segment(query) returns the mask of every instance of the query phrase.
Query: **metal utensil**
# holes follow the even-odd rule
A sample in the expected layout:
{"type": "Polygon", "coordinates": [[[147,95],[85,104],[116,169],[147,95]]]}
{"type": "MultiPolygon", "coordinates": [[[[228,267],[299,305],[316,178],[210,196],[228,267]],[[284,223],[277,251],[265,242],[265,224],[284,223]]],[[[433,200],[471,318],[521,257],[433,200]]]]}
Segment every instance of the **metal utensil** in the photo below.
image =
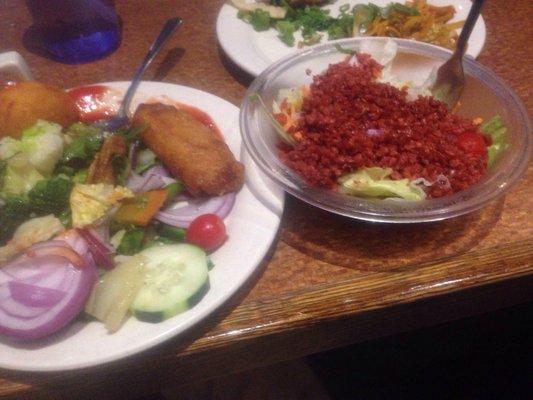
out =
{"type": "Polygon", "coordinates": [[[92,125],[103,130],[111,131],[116,130],[130,122],[127,113],[134,95],[140,83],[142,75],[163,46],[163,45],[171,35],[183,22],[181,18],[177,17],[167,20],[159,34],[154,41],[142,62],[138,67],[131,82],[129,87],[126,92],[120,107],[116,115],[109,119],[98,121],[92,125]]]}
{"type": "Polygon", "coordinates": [[[484,0],[473,0],[472,5],[464,25],[457,41],[455,50],[450,59],[440,66],[437,72],[436,80],[431,89],[432,95],[437,99],[445,103],[449,109],[453,109],[460,97],[464,87],[465,80],[462,62],[468,40],[480,13],[484,0]]]}

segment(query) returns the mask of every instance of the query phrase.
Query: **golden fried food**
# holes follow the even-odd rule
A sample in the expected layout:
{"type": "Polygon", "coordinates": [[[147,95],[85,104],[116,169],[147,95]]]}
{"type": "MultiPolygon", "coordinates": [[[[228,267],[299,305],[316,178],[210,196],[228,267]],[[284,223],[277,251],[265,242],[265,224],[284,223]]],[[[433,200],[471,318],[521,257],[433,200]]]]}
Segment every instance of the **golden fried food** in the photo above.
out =
{"type": "Polygon", "coordinates": [[[7,86],[0,90],[0,137],[9,136],[18,138],[23,130],[32,126],[39,119],[57,123],[64,127],[76,122],[79,118],[79,114],[74,102],[68,94],[62,90],[54,87],[35,82],[20,82],[11,86],[7,86]]]}
{"type": "Polygon", "coordinates": [[[127,145],[125,140],[122,136],[114,135],[105,140],[100,151],[95,156],[89,168],[86,183],[92,184],[95,183],[100,183],[115,184],[115,174],[113,162],[117,157],[125,157],[127,153],[127,145]]]}
{"type": "Polygon", "coordinates": [[[133,127],[147,127],[141,134],[141,139],[156,155],[173,174],[181,180],[192,196],[216,196],[235,191],[241,187],[244,179],[244,166],[236,160],[225,142],[218,138],[204,125],[188,113],[171,106],[159,104],[141,104],[137,109],[133,118],[133,127]]]}

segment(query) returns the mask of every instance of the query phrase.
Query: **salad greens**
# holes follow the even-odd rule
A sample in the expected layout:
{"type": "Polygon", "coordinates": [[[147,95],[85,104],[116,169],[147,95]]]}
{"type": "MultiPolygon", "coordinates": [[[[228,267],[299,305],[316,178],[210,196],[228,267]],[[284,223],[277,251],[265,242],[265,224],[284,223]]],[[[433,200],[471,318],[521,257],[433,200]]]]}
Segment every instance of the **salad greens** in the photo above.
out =
{"type": "Polygon", "coordinates": [[[507,129],[504,125],[502,120],[500,116],[496,116],[491,119],[483,123],[480,127],[480,131],[490,137],[492,141],[491,145],[487,148],[488,156],[488,167],[490,168],[494,162],[495,158],[505,150],[508,146],[506,139],[506,135],[507,129]]]}
{"type": "Polygon", "coordinates": [[[40,180],[45,179],[30,162],[26,156],[22,154],[18,154],[4,161],[7,161],[4,168],[3,177],[3,184],[0,193],[7,195],[24,195],[40,180]]]}
{"type": "Polygon", "coordinates": [[[40,120],[33,126],[23,131],[20,140],[9,137],[3,138],[0,142],[0,159],[5,160],[18,156],[24,156],[31,165],[38,173],[48,176],[53,172],[55,165],[61,156],[63,149],[63,139],[61,135],[61,126],[40,120]]]}
{"type": "Polygon", "coordinates": [[[101,147],[104,140],[104,136],[101,130],[86,125],[82,123],[75,123],[68,128],[65,133],[67,144],[60,160],[61,164],[79,168],[80,167],[88,167],[90,163],[93,159],[96,153],[101,147]]]}
{"type": "Polygon", "coordinates": [[[355,172],[347,174],[339,178],[340,191],[352,195],[364,197],[370,197],[385,198],[396,197],[411,201],[416,201],[423,200],[426,196],[423,189],[411,183],[408,179],[393,180],[388,177],[393,173],[392,168],[369,167],[371,168],[364,168],[355,172]]]}
{"type": "Polygon", "coordinates": [[[62,176],[57,176],[49,179],[39,181],[28,193],[28,203],[32,212],[38,215],[55,214],[53,215],[59,216],[65,212],[69,207],[69,196],[74,184],[70,179],[62,176]]]}
{"type": "Polygon", "coordinates": [[[69,212],[69,198],[73,183],[68,179],[61,176],[38,181],[32,189],[26,195],[2,195],[4,204],[0,209],[0,243],[3,243],[10,238],[17,227],[28,218],[53,214],[59,218],[63,223],[67,222],[70,223],[69,212]]]}
{"type": "Polygon", "coordinates": [[[395,2],[383,7],[370,3],[366,5],[360,3],[351,8],[349,4],[340,5],[338,16],[334,17],[330,15],[330,10],[315,6],[308,6],[301,8],[294,8],[285,0],[275,1],[275,4],[285,8],[286,12],[284,18],[276,18],[263,9],[259,8],[252,10],[239,9],[237,17],[250,24],[257,31],[264,31],[274,27],[278,32],[278,38],[289,47],[293,47],[296,43],[295,33],[300,32],[303,40],[298,43],[298,47],[315,44],[321,41],[324,31],[328,36],[328,40],[332,40],[349,37],[360,34],[364,34],[372,22],[376,17],[389,18],[394,12],[409,15],[418,15],[417,7],[411,7],[395,2]]]}
{"type": "Polygon", "coordinates": [[[144,230],[139,228],[131,228],[133,229],[126,230],[121,239],[120,243],[117,248],[117,253],[124,255],[132,255],[137,253],[142,250],[143,246],[143,242],[145,235],[144,230]]]}
{"type": "Polygon", "coordinates": [[[180,228],[160,223],[155,226],[144,229],[137,227],[131,227],[118,231],[111,240],[114,246],[116,246],[117,254],[126,255],[132,255],[137,253],[144,249],[158,245],[179,243],[184,242],[185,234],[185,229],[180,228]]]}
{"type": "Polygon", "coordinates": [[[135,173],[140,174],[144,172],[148,169],[155,165],[156,165],[156,156],[151,150],[147,149],[141,149],[137,154],[137,164],[134,170],[135,173]]]}
{"type": "Polygon", "coordinates": [[[20,140],[5,136],[0,142],[0,171],[1,179],[0,194],[9,195],[25,195],[40,180],[50,177],[58,161],[61,157],[64,145],[61,129],[59,125],[39,120],[34,126],[23,131],[20,140]]]}
{"type": "Polygon", "coordinates": [[[23,221],[27,219],[30,212],[26,199],[14,196],[16,197],[7,197],[3,200],[4,204],[0,209],[0,243],[3,243],[10,239],[16,229],[23,221]]]}

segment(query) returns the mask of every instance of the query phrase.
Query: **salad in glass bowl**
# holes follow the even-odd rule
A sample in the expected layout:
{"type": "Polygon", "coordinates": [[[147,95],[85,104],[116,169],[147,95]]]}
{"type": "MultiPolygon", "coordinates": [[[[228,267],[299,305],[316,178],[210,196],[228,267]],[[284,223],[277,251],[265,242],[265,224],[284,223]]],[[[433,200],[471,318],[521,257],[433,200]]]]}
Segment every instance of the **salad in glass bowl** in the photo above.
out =
{"type": "Polygon", "coordinates": [[[438,66],[450,56],[448,52],[426,44],[397,39],[375,38],[359,38],[325,44],[286,58],[271,66],[252,83],[242,107],[240,120],[244,143],[261,169],[291,194],[318,207],[351,217],[384,222],[418,222],[444,219],[475,210],[511,186],[524,171],[530,151],[529,121],[520,101],[496,76],[472,60],[465,60],[466,87],[458,107],[452,111],[431,96],[430,89],[438,66]]]}

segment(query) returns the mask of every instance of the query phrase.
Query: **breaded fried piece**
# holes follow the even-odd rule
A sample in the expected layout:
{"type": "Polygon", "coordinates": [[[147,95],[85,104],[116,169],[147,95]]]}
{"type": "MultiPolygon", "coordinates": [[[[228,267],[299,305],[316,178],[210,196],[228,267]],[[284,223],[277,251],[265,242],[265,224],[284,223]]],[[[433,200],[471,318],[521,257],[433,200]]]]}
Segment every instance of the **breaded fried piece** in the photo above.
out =
{"type": "Polygon", "coordinates": [[[141,139],[148,148],[153,151],[174,176],[180,179],[192,196],[216,196],[235,191],[242,186],[244,178],[244,166],[235,159],[225,142],[216,137],[210,130],[191,115],[172,106],[157,104],[141,104],[137,109],[133,118],[133,127],[147,127],[141,134],[141,139]]]}
{"type": "Polygon", "coordinates": [[[10,136],[14,138],[19,138],[23,130],[32,126],[40,119],[60,124],[64,128],[79,120],[79,113],[74,101],[69,94],[58,88],[46,85],[36,82],[25,81],[19,82],[12,86],[0,87],[0,139],[4,136],[10,136]]]}

